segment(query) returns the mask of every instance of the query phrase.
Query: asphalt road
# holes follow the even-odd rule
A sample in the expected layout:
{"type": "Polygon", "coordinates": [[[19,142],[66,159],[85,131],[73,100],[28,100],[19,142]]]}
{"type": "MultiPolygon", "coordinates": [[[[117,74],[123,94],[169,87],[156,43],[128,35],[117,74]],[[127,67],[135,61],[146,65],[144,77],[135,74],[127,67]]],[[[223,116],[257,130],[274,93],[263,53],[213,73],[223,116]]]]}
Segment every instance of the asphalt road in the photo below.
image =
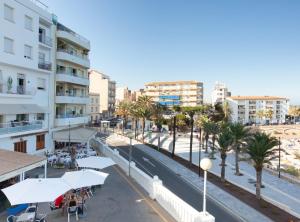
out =
{"type": "MultiPolygon", "coordinates": [[[[187,182],[164,165],[142,151],[138,149],[132,148],[132,160],[137,164],[135,165],[146,173],[151,176],[156,175],[162,180],[165,186],[179,197],[199,211],[202,211],[202,201],[203,195],[189,183],[187,182]]],[[[242,221],[241,219],[227,211],[226,209],[214,201],[207,197],[207,211],[212,214],[215,218],[217,222],[233,222],[242,221]]],[[[124,158],[128,159],[129,146],[125,145],[118,145],[114,147],[118,149],[120,153],[124,158]]],[[[106,136],[102,135],[101,135],[104,140],[106,136]]]]}

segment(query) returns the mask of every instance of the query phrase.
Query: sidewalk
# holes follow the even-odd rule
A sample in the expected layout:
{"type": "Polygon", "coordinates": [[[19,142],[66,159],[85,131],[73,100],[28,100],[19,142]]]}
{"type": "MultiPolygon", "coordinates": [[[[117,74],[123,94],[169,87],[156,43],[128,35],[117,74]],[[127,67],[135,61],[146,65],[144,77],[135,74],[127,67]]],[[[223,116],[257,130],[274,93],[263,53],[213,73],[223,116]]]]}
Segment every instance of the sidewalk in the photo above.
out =
{"type": "MultiPolygon", "coordinates": [[[[208,181],[207,190],[209,197],[226,209],[231,212],[235,215],[239,215],[242,221],[264,222],[273,221],[268,218],[249,206],[238,199],[232,196],[208,181]]],[[[180,164],[166,156],[138,142],[133,142],[134,145],[135,143],[135,147],[140,149],[144,152],[154,157],[170,169],[190,183],[196,189],[202,192],[203,184],[203,179],[196,174],[180,164]]],[[[117,140],[126,142],[119,136],[114,135],[109,137],[107,142],[112,141],[116,142],[117,140]]]]}
{"type": "MultiPolygon", "coordinates": [[[[283,209],[293,215],[300,218],[300,186],[279,178],[275,176],[264,170],[262,179],[264,187],[266,188],[262,188],[262,197],[266,200],[283,209]]],[[[245,175],[241,176],[234,175],[235,171],[235,160],[234,153],[232,152],[227,155],[226,163],[227,165],[225,176],[227,180],[236,185],[254,194],[255,194],[255,189],[256,173],[253,167],[248,163],[244,161],[240,161],[240,171],[245,175]]],[[[179,137],[176,141],[176,146],[175,153],[182,158],[189,159],[189,138],[181,138],[179,137]]],[[[216,159],[211,161],[213,161],[213,168],[209,171],[216,175],[220,176],[221,169],[219,165],[221,162],[220,153],[215,154],[216,159]]],[[[194,139],[193,146],[193,163],[198,165],[199,157],[199,144],[198,140],[194,139]]],[[[171,138],[163,139],[164,143],[160,147],[170,151],[170,145],[172,142],[171,138]]],[[[202,158],[208,155],[203,152],[202,150],[201,154],[202,158]]],[[[153,140],[153,144],[157,145],[157,140],[153,140]]]]}

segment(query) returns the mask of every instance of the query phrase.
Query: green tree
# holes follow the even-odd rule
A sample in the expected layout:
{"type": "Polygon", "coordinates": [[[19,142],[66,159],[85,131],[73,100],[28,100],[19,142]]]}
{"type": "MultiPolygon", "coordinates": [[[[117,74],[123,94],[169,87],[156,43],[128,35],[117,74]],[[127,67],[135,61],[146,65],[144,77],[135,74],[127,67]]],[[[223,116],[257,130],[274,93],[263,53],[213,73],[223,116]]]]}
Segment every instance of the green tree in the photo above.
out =
{"type": "Polygon", "coordinates": [[[219,123],[211,122],[209,122],[209,131],[212,136],[212,146],[211,150],[212,148],[211,157],[213,159],[215,159],[214,155],[215,153],[215,143],[217,136],[220,132],[220,128],[221,128],[219,123]]]}
{"type": "Polygon", "coordinates": [[[224,182],[225,182],[225,170],[227,154],[231,149],[231,146],[233,142],[233,139],[230,131],[229,128],[223,128],[220,134],[219,135],[218,134],[217,141],[219,145],[218,150],[219,148],[221,159],[221,181],[224,182]]]}
{"type": "Polygon", "coordinates": [[[258,110],[256,113],[256,117],[258,117],[260,121],[260,124],[262,120],[265,116],[265,111],[263,110],[258,110]]]}
{"type": "Polygon", "coordinates": [[[201,125],[204,132],[205,148],[205,153],[208,153],[208,145],[209,137],[211,132],[210,131],[211,127],[210,129],[211,120],[206,116],[204,116],[199,119],[199,124],[201,125]]]}
{"type": "Polygon", "coordinates": [[[127,125],[128,117],[130,116],[131,102],[125,101],[121,101],[123,102],[120,102],[116,109],[115,114],[116,115],[123,118],[122,130],[123,136],[124,134],[125,126],[127,125]]]}
{"type": "Polygon", "coordinates": [[[257,132],[249,139],[248,144],[246,148],[246,152],[248,153],[250,157],[253,162],[253,165],[256,171],[256,195],[257,199],[261,199],[261,195],[262,175],[263,164],[268,163],[273,159],[276,158],[275,154],[276,150],[273,148],[278,145],[278,141],[275,137],[271,137],[271,136],[263,132],[257,132]]]}
{"type": "Polygon", "coordinates": [[[274,113],[272,109],[269,109],[264,112],[264,117],[269,120],[270,123],[271,121],[273,117],[273,115],[274,113]]]}
{"type": "Polygon", "coordinates": [[[137,116],[141,119],[142,123],[142,140],[143,144],[144,142],[145,134],[144,136],[145,126],[146,120],[148,120],[151,118],[153,110],[153,102],[151,98],[147,96],[140,96],[136,104],[136,108],[137,116]]]}
{"type": "Polygon", "coordinates": [[[189,158],[190,166],[192,166],[192,150],[193,140],[194,122],[194,116],[198,113],[200,113],[204,111],[204,107],[202,106],[198,106],[194,107],[181,107],[181,112],[189,117],[190,127],[191,127],[190,136],[190,151],[189,158]]]}
{"type": "Polygon", "coordinates": [[[239,152],[240,154],[241,147],[247,140],[250,134],[249,133],[249,128],[247,128],[243,125],[240,123],[233,123],[229,125],[229,128],[231,132],[233,140],[233,148],[235,152],[235,165],[236,175],[241,175],[240,171],[239,170],[239,152]]]}

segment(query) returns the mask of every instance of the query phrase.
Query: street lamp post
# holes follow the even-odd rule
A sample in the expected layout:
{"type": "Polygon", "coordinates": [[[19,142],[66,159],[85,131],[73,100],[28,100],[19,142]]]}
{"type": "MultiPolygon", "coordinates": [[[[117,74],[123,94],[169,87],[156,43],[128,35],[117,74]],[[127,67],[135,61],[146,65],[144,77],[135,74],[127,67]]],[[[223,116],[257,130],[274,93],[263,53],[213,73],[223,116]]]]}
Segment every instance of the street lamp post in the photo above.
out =
{"type": "Polygon", "coordinates": [[[281,175],[281,139],[279,136],[279,159],[278,172],[278,176],[280,179],[281,175]]]}
{"type": "Polygon", "coordinates": [[[200,163],[201,168],[204,170],[204,183],[203,200],[203,212],[205,216],[206,214],[206,195],[207,179],[207,171],[212,167],[212,163],[210,159],[208,158],[203,158],[200,163]]]}
{"type": "Polygon", "coordinates": [[[129,171],[128,172],[130,178],[131,173],[130,175],[131,171],[131,165],[130,165],[132,157],[132,139],[130,136],[130,140],[129,155],[129,171]]]}
{"type": "Polygon", "coordinates": [[[69,128],[68,141],[68,151],[70,154],[71,149],[70,151],[70,120],[69,122],[69,128]]]}

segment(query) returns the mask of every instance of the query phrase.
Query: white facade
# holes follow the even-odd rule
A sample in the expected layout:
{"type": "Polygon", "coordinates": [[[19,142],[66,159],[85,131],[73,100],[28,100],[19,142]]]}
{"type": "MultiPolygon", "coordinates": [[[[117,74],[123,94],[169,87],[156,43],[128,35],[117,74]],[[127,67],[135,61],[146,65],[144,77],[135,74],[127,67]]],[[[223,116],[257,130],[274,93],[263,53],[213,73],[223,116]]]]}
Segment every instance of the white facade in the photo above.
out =
{"type": "Polygon", "coordinates": [[[183,106],[197,106],[203,104],[203,83],[195,81],[176,81],[172,82],[154,82],[145,84],[145,94],[153,99],[153,101],[167,106],[172,106],[176,105],[183,106]]]}
{"type": "Polygon", "coordinates": [[[285,117],[288,113],[289,105],[289,100],[285,98],[278,97],[264,96],[235,96],[233,97],[228,97],[227,99],[231,112],[231,120],[234,122],[239,122],[245,124],[255,124],[276,123],[285,123],[285,117]],[[272,110],[272,117],[270,118],[266,115],[260,116],[259,113],[265,113],[269,110],[272,110]]]}
{"type": "Polygon", "coordinates": [[[57,26],[56,37],[57,52],[56,53],[56,63],[55,86],[55,117],[54,126],[55,130],[59,129],[68,128],[69,126],[73,127],[84,124],[87,124],[89,120],[88,106],[89,102],[88,90],[89,86],[88,70],[90,62],[88,56],[90,48],[90,42],[83,37],[58,22],[57,26]]]}
{"type": "Polygon", "coordinates": [[[0,25],[1,29],[0,36],[0,137],[0,148],[9,150],[24,151],[28,153],[43,153],[47,150],[53,149],[49,130],[53,116],[51,111],[53,107],[53,83],[54,43],[55,29],[52,23],[52,15],[38,7],[30,1],[26,0],[0,0],[0,25]]]}
{"type": "Polygon", "coordinates": [[[211,96],[212,104],[213,105],[217,104],[218,103],[223,103],[227,97],[231,96],[231,94],[228,90],[228,89],[225,84],[218,82],[216,82],[211,96]]]}
{"type": "Polygon", "coordinates": [[[95,70],[90,70],[89,73],[90,84],[89,91],[91,93],[96,93],[100,95],[100,100],[99,109],[101,114],[101,118],[105,118],[104,119],[112,117],[115,111],[116,93],[116,82],[111,80],[110,81],[110,77],[102,73],[95,70]]]}
{"type": "Polygon", "coordinates": [[[101,116],[99,108],[100,104],[100,94],[94,93],[90,93],[89,96],[89,108],[90,122],[93,123],[99,123],[101,116]]]}

